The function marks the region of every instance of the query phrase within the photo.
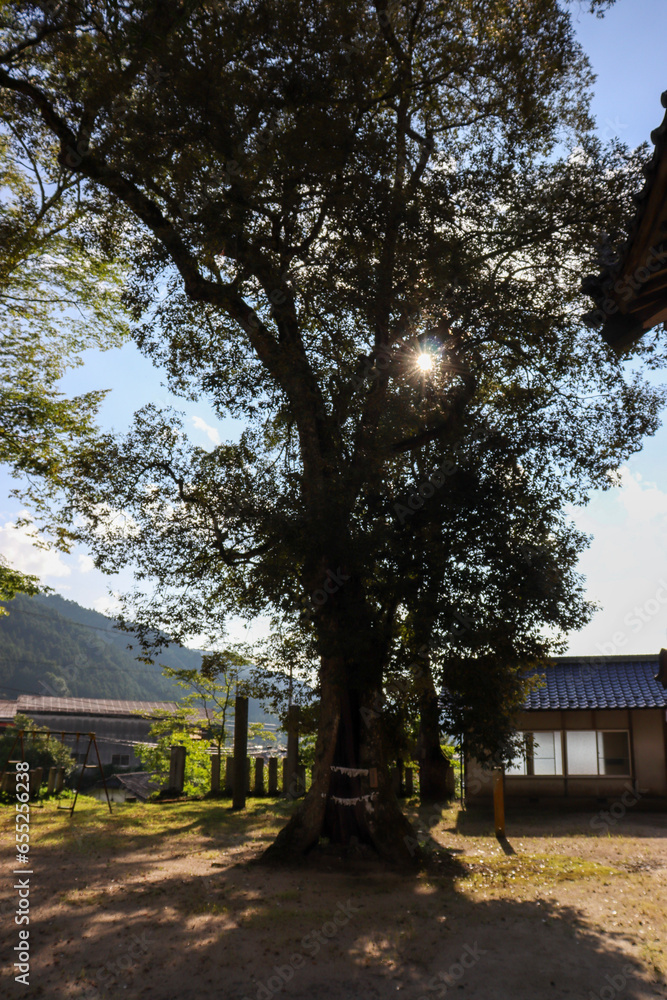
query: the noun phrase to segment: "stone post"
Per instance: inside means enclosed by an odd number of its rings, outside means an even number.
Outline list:
[[[215,794],[219,794],[220,790],[220,767],[221,759],[219,754],[215,753],[211,756],[211,793]]]
[[[287,755],[285,759],[283,775],[283,794],[288,795],[294,795],[296,789],[292,787],[297,778],[298,750],[298,731],[299,709],[297,705],[293,705],[288,708],[287,729]]]
[[[263,757],[258,757],[255,759],[254,788],[254,793],[256,797],[265,796],[264,771],[265,762]]]
[[[43,768],[39,767],[29,771],[29,793],[31,797],[37,794],[41,784],[43,772]]]
[[[269,796],[276,796],[278,793],[278,757],[270,757],[268,764],[268,792]]]
[[[244,809],[246,802],[246,790],[248,786],[249,766],[247,755],[248,723],[248,698],[243,696],[237,696],[235,704],[234,749],[233,810]]]
[[[179,745],[171,746],[169,781],[168,786],[169,790],[180,795],[183,793],[186,750],[185,746]]]

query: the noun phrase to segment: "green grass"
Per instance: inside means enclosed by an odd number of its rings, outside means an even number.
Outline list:
[[[172,841],[188,843],[194,838],[212,849],[254,841],[269,842],[284,824],[294,806],[294,802],[277,799],[248,799],[244,811],[233,811],[230,805],[216,800],[186,801],[170,803],[136,803],[114,804],[110,815],[107,805],[87,796],[80,796],[72,818],[65,810],[58,810],[54,800],[32,805],[30,815],[31,843],[54,848],[65,847],[74,853],[104,852],[136,849],[167,836]],[[0,808],[0,830],[11,830],[14,825],[14,807]]]
[[[492,858],[480,858],[473,856],[466,856],[465,863],[469,870],[468,881],[475,888],[486,886],[499,886],[505,888],[511,885],[519,886],[536,885],[541,886],[586,879],[596,879],[605,881],[621,873],[618,869],[591,861],[565,855],[549,854],[526,855]]]

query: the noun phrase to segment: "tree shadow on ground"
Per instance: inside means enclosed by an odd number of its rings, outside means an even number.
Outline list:
[[[457,994],[470,1000],[525,1000],[585,998],[643,1000],[662,995],[630,954],[623,930],[590,926],[580,909],[551,899],[481,898],[480,872],[443,849],[420,873],[404,874],[361,858],[345,862],[321,852],[299,867],[270,868],[247,863],[260,853],[268,835],[237,862],[220,846],[225,838],[237,841],[240,822],[248,835],[271,814],[270,808],[233,820],[217,804],[208,812],[181,810],[178,823],[169,832],[135,832],[107,846],[72,856],[69,845],[43,839],[35,843],[35,896],[30,928],[33,953],[30,993],[49,999],[116,1000],[119,996],[134,1000],[269,1000],[276,995],[296,1000],[350,1000],[404,996],[417,1000]],[[22,996],[24,988],[9,980],[4,996]],[[217,862],[205,856],[220,848]]]
[[[575,836],[580,835],[597,837],[601,834],[622,835],[651,838],[667,838],[667,817],[664,811],[656,810],[645,811],[636,807],[614,811],[613,803],[601,802],[589,804],[585,809],[560,809],[551,804],[531,805],[506,804],[505,815],[507,836],[511,838],[551,835]],[[494,827],[493,807],[489,805],[469,807],[458,811],[454,828],[458,834],[471,836],[485,836],[493,833]]]

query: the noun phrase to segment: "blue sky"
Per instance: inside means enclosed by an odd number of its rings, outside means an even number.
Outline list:
[[[570,636],[569,653],[582,654],[655,652],[667,642],[667,429],[662,427],[654,438],[647,440],[641,452],[627,463],[620,487],[593,496],[587,508],[572,513],[576,524],[594,537],[579,566],[586,578],[588,595],[601,606],[589,627]],[[607,138],[617,135],[631,146],[649,140],[650,132],[663,120],[660,93],[667,88],[664,47],[667,36],[667,4],[662,0],[622,0],[601,20],[584,13],[585,3],[573,4],[578,35],[597,75],[593,108],[600,134]],[[235,435],[235,426],[219,422],[205,402],[193,403],[173,399],[161,384],[160,373],[130,344],[118,351],[87,353],[85,366],[69,374],[62,384],[68,394],[96,388],[112,389],[101,410],[101,424],[121,431],[128,426],[132,412],[145,401],[172,403],[185,412],[194,442],[203,445]],[[36,573],[65,597],[99,610],[111,610],[108,588],[121,592],[132,584],[130,572],[110,579],[97,572],[84,550],[65,556],[32,548],[28,540],[11,527],[20,507],[8,495],[13,481],[0,469],[0,549],[18,569]],[[230,638],[242,638],[242,623],[230,621]]]

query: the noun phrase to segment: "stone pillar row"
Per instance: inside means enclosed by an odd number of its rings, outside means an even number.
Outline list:
[[[262,796],[276,796],[281,793],[293,797],[297,797],[304,794],[306,789],[306,766],[302,764],[297,765],[294,778],[289,781],[289,764],[287,758],[282,759],[282,789],[279,788],[279,774],[280,758],[276,757],[265,758],[260,756],[255,758],[245,757],[245,795]],[[234,756],[225,756],[225,771],[224,782],[220,776],[220,760],[215,754],[211,759],[211,791],[218,792],[234,796],[236,768]]]

